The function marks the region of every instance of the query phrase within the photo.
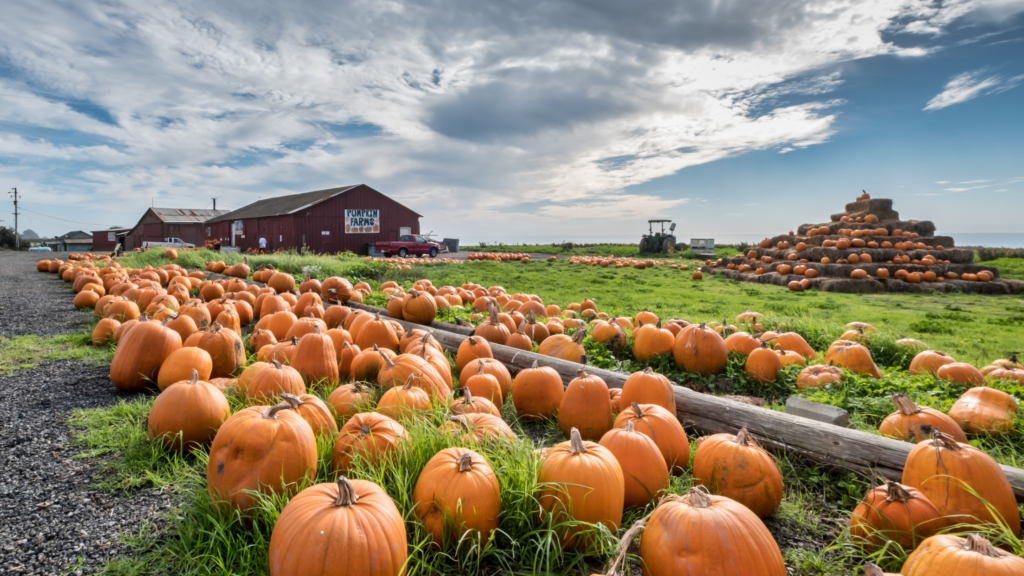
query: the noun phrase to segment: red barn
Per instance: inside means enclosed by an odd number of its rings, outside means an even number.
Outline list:
[[[215,218],[229,211],[222,210],[160,208],[153,207],[147,210],[139,221],[125,237],[124,250],[129,251],[134,248],[141,247],[143,242],[162,242],[166,238],[175,237],[199,247],[203,246],[207,237],[204,223],[211,218]]]
[[[125,228],[115,228],[106,230],[92,231],[93,239],[92,250],[96,252],[112,252],[120,239],[121,241],[132,230]]]
[[[268,251],[305,248],[316,253],[334,253],[349,251],[363,255],[367,254],[367,245],[378,241],[395,240],[402,234],[419,234],[421,215],[368,186],[362,184],[264,199],[234,211],[211,218],[206,224],[206,237],[219,239],[222,245],[257,250],[261,236],[266,239]]]

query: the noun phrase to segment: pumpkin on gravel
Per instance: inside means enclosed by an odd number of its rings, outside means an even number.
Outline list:
[[[436,546],[459,543],[468,535],[471,542],[487,543],[493,530],[498,527],[501,511],[501,492],[496,474],[483,456],[465,448],[454,447],[441,450],[428,461],[421,471],[413,492],[416,516],[420,518]]]
[[[223,422],[231,416],[231,410],[225,395],[210,383],[201,380],[197,371],[192,369],[191,379],[170,384],[154,401],[147,419],[148,434],[151,442],[159,443],[172,450],[191,449],[207,445],[212,441]]]
[[[218,431],[211,447],[207,472],[208,493],[216,506],[226,505],[244,513],[256,503],[254,493],[284,495],[294,490],[297,485],[314,479],[317,467],[317,446],[315,437],[309,424],[286,403],[273,406],[255,406],[239,411],[225,421]]]
[[[327,576],[341,574],[365,576],[399,576],[404,573],[408,556],[408,544],[404,520],[390,496],[376,484],[363,480],[350,480],[341,475],[335,483],[322,483],[307,488],[291,499],[282,511],[274,526],[269,545],[269,567],[271,576]]]
[[[952,436],[957,442],[964,443],[968,442],[967,438],[960,426],[954,419],[933,408],[926,407],[922,408],[918,406],[906,395],[898,392],[893,392],[891,398],[898,409],[883,420],[879,427],[879,431],[882,435],[906,441],[922,442],[930,439],[933,430],[939,430]]]
[[[151,383],[157,380],[161,366],[170,355],[182,347],[180,335],[166,327],[165,323],[147,321],[139,322],[119,340],[110,368],[110,380],[120,390],[128,392],[138,392],[147,389]]]
[[[903,472],[902,483],[917,489],[931,500],[942,516],[947,527],[961,524],[979,526],[996,522],[995,514],[1002,516],[999,520],[1015,535],[1021,531],[1020,514],[1012,488],[1005,474],[997,462],[984,452],[966,444],[956,442],[951,436],[935,430],[931,439],[917,444],[909,453]]]
[[[703,483],[712,493],[725,496],[746,506],[761,519],[772,515],[781,503],[783,494],[783,482],[777,464],[763,448],[752,442],[745,427],[734,436],[730,434],[716,434],[706,438],[700,444],[694,457],[693,474],[695,483]]]
[[[675,576],[687,574],[710,576],[787,576],[787,570],[779,547],[765,525],[745,506],[727,497],[707,494],[702,487],[696,486],[683,496],[670,496],[661,502],[650,517],[640,538],[639,553],[644,576]]]
[[[569,433],[570,439],[551,448],[540,467],[538,484],[545,487],[538,498],[542,510],[553,515],[553,523],[561,524],[571,520],[593,524],[600,523],[614,532],[622,521],[625,487],[623,472],[614,455],[606,448],[598,444],[583,440],[577,428],[572,428]],[[581,533],[586,529],[575,527],[563,530],[561,537],[562,547],[585,550],[593,538],[589,535]]]
[[[577,371],[577,377],[567,385],[558,412],[558,425],[567,437],[572,430],[576,430],[585,439],[599,440],[612,426],[612,408],[607,384],[600,377],[588,374],[585,370],[581,369]]]
[[[344,474],[349,471],[355,458],[365,460],[367,465],[374,466],[382,459],[388,457],[390,453],[401,448],[403,442],[408,439],[408,434],[402,425],[389,416],[375,412],[367,412],[354,414],[341,428],[333,452],[333,467],[336,472]]]
[[[1024,573],[1024,559],[997,548],[984,538],[976,534],[969,534],[964,538],[953,535],[943,534],[926,539],[907,559],[899,573],[904,576],[943,576],[947,574],[954,574],[994,576],[1017,576]]]
[[[94,346],[104,346],[112,342],[117,329],[121,324],[118,320],[111,318],[103,318],[98,321],[91,335],[91,341]]]
[[[887,481],[884,485],[871,489],[853,511],[850,521],[850,533],[852,540],[872,552],[882,548],[887,541],[897,542],[904,550],[912,550],[925,539],[935,534],[943,526],[939,512],[933,503],[923,494],[913,487],[905,486],[893,481]]]

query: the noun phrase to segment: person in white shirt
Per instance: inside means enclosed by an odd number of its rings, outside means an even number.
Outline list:
[[[261,253],[264,253],[266,249],[267,245],[267,241],[264,237],[260,237],[259,242],[259,248]]]

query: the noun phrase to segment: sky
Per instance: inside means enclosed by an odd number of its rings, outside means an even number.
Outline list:
[[[45,235],[134,225],[148,206],[191,208],[237,208],[262,198],[363,182],[422,213],[421,230],[464,242],[636,241],[650,218],[672,218],[681,237],[760,237],[792,230],[804,222],[825,222],[863,191],[893,200],[903,219],[933,220],[943,232],[1024,232],[1024,0],[559,0],[189,1],[6,0],[0,26],[0,188],[21,193],[19,227]],[[13,225],[13,207],[7,202],[0,225]]]

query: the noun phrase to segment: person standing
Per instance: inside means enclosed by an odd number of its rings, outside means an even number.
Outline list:
[[[259,241],[259,250],[261,254],[264,254],[267,246],[267,242],[265,238],[260,236]]]

